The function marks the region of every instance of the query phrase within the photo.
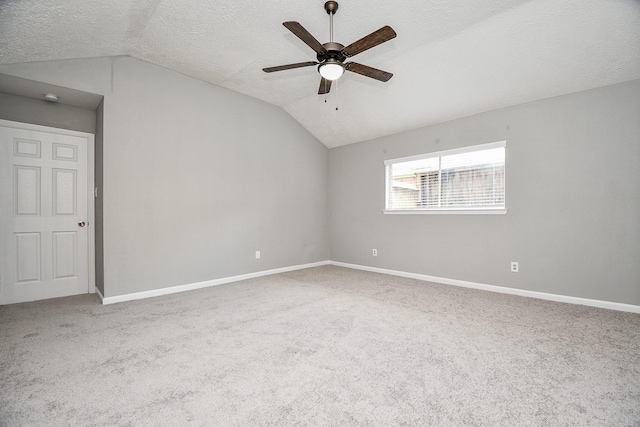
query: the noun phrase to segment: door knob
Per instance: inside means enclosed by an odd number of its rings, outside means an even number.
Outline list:
[[[81,227],[84,227],[86,225],[85,222],[86,221],[81,221],[77,224]]]

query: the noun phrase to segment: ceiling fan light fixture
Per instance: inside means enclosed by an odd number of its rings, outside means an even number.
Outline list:
[[[320,74],[324,79],[332,81],[339,79],[344,73],[344,68],[343,64],[338,61],[334,59],[330,59],[325,62],[319,66],[318,70]]]

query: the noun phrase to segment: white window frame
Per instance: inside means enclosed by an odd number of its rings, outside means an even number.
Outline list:
[[[391,165],[406,162],[446,156],[484,150],[499,148],[505,148],[505,186],[506,184],[506,141],[500,141],[489,143],[435,152],[428,153],[400,158],[384,160],[385,172],[385,205],[384,214],[507,214],[506,201],[506,187],[505,190],[505,207],[487,208],[488,207],[476,208],[472,207],[464,208],[426,208],[404,209],[389,209],[391,194]]]

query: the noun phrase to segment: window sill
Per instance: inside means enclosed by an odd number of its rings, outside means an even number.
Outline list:
[[[459,214],[466,215],[505,215],[509,211],[506,209],[428,209],[410,209],[406,210],[383,210],[383,214],[399,214],[403,215],[407,214],[412,215],[421,215],[425,214],[430,215],[436,214],[455,215]]]

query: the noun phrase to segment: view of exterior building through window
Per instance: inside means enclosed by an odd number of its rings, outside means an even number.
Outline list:
[[[387,177],[387,210],[474,210],[505,209],[505,142],[500,142],[457,150],[453,150],[416,156],[409,158],[385,161]]]

